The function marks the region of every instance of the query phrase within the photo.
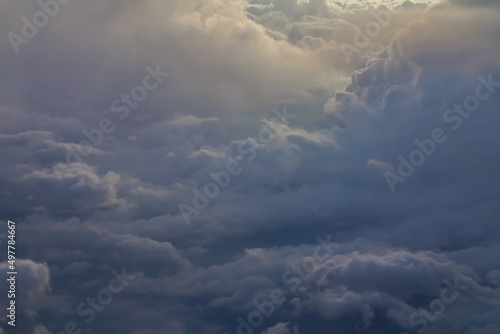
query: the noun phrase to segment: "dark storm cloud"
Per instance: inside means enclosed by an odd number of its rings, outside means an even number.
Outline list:
[[[498,5],[490,1],[405,2],[391,21],[350,64],[339,48],[340,43],[354,43],[357,31],[376,19],[372,13],[388,10],[383,2],[271,1],[148,1],[139,3],[109,0],[62,4],[57,14],[15,53],[8,38],[1,38],[0,121],[0,197],[4,219],[17,220],[19,245],[20,331],[38,334],[59,333],[70,320],[78,323],[83,333],[238,333],[238,317],[248,322],[248,316],[278,288],[286,299],[255,329],[254,333],[415,332],[425,325],[426,333],[493,334],[500,330],[498,307],[500,279],[499,260],[498,132],[500,89]],[[179,204],[192,202],[194,189],[200,189],[231,161],[238,161],[244,169],[187,226],[179,210]],[[408,157],[417,147],[414,141],[430,138],[435,128],[442,128],[448,139],[392,193],[383,173],[398,170],[399,156]],[[148,67],[157,65],[170,74],[124,121],[111,108],[113,101],[142,83]],[[135,279],[88,323],[76,312],[79,304],[97,295],[122,268]],[[31,19],[41,5],[0,0],[1,34],[22,33],[23,15]],[[474,93],[480,82],[490,94],[473,113],[463,118],[455,131],[443,116]],[[94,131],[105,117],[116,127],[81,162],[67,164],[68,152],[83,151],[82,140],[90,140],[82,131]],[[441,314],[433,314],[448,283],[468,286]],[[273,120],[273,108],[285,108],[296,117],[278,126]],[[319,237],[331,252],[323,261],[313,260]],[[259,142],[259,130],[265,125],[273,131],[272,146]],[[53,165],[69,169],[61,178]],[[433,312],[426,319],[420,308]],[[478,77],[492,81],[487,87]]]

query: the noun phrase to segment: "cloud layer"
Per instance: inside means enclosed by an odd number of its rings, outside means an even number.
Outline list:
[[[499,4],[494,1],[451,0],[434,2],[240,0],[128,1],[115,0],[59,3],[57,12],[15,51],[8,33],[24,36],[26,20],[32,22],[43,7],[39,4],[0,0],[1,61],[0,97],[1,219],[17,221],[19,332],[40,334],[64,332],[66,323],[75,321],[83,333],[267,333],[430,333],[494,334],[499,333],[500,255],[498,154],[500,85]],[[88,323],[77,311],[78,305],[97,295],[122,268],[136,278]],[[142,99],[137,96],[147,74],[154,83],[151,68],[169,73]],[[424,161],[407,176],[401,176],[401,158],[411,163],[414,150],[423,150]],[[427,154],[415,141],[428,143],[437,128],[446,139]],[[179,204],[196,208],[187,225]],[[216,183],[213,174],[230,176],[225,186]],[[206,196],[206,184],[218,186],[218,195]],[[198,195],[210,202],[201,209],[193,202]],[[400,178],[390,189],[387,172]],[[3,316],[1,333],[10,330]],[[242,170],[231,176],[227,165]],[[269,317],[261,305],[273,305]],[[281,303],[270,301],[279,290]]]

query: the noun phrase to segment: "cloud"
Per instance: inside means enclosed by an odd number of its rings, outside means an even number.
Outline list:
[[[150,0],[143,2],[109,0],[67,3],[16,55],[6,37],[0,43],[6,55],[0,60],[4,73],[0,85],[0,153],[4,159],[0,168],[2,216],[17,222],[21,257],[18,261],[24,333],[59,332],[67,321],[77,321],[85,332],[176,333],[237,333],[237,317],[245,317],[276,288],[282,290],[286,300],[258,330],[267,333],[396,332],[416,329],[408,321],[410,315],[439,297],[445,280],[458,279],[469,287],[425,332],[498,333],[499,270],[498,185],[498,95],[496,82],[500,82],[498,35],[498,5],[491,1],[409,1],[389,7],[400,9],[383,28],[374,13],[389,12],[388,4],[377,1],[169,1]],[[75,312],[78,305],[108,284],[111,270],[125,268],[138,278],[90,325]],[[213,181],[210,175],[237,161],[243,168],[208,206],[185,224],[178,206],[193,201],[194,191]],[[147,67],[157,64],[171,75],[122,121],[112,108],[113,101],[142,83]],[[400,156],[406,159],[438,127],[449,137],[392,193],[383,174],[398,171]],[[31,19],[41,5],[0,0],[1,31],[22,33],[23,16]],[[348,63],[340,45],[353,44],[370,22],[378,22],[382,29]],[[481,90],[490,93],[477,110],[458,117],[452,106],[475,94],[481,78],[493,82]],[[116,130],[103,135],[102,142],[79,161],[72,153],[88,150],[83,143],[105,117],[111,120]],[[307,273],[303,263],[311,263],[318,239],[329,235],[334,253]],[[293,118],[281,123],[273,110],[285,109]],[[262,127],[270,130],[274,139],[268,145],[262,142]],[[460,121],[459,130],[450,127]]]

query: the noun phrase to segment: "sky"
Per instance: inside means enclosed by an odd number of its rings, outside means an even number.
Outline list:
[[[13,281],[0,280],[0,334],[327,334],[500,334],[500,157],[498,153],[500,112],[500,2],[493,0],[394,1],[313,0],[50,0],[28,1],[0,0],[0,271],[10,279],[7,245],[15,232],[15,297],[9,297]],[[15,316],[6,308],[15,301]]]

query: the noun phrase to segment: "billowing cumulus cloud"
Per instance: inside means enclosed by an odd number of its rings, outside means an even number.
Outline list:
[[[19,332],[41,334],[66,332],[91,333],[263,333],[267,334],[330,333],[446,333],[491,334],[499,332],[500,254],[498,157],[500,84],[500,46],[498,42],[500,6],[494,1],[390,1],[176,0],[59,2],[48,0],[30,3],[0,0],[1,59],[0,100],[0,195],[3,226],[9,220],[16,221],[17,325]],[[2,314],[0,334],[12,330]],[[6,255],[0,268],[7,273]]]

